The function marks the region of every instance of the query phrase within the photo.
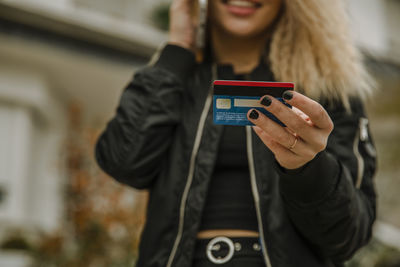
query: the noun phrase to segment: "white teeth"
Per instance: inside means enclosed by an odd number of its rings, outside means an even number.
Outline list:
[[[242,7],[254,7],[256,6],[255,3],[249,2],[250,1],[236,0],[230,0],[229,2],[228,0],[228,5]]]

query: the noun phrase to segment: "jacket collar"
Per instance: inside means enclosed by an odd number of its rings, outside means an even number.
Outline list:
[[[266,61],[264,55],[262,58],[261,56],[259,63],[251,72],[247,74],[241,75],[239,76],[244,76],[246,80],[267,81],[274,81],[274,77],[269,67],[269,65]],[[217,65],[217,75],[218,79],[225,80],[234,80],[238,79],[238,75],[234,73],[234,70],[232,64],[219,64],[221,65]]]

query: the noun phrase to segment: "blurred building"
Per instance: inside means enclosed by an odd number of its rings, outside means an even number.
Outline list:
[[[146,64],[154,51],[165,39],[165,33],[158,31],[148,23],[149,12],[157,1],[129,1],[125,0],[107,1],[75,0],[16,0],[0,2],[0,239],[7,234],[8,229],[22,228],[55,231],[63,219],[65,193],[63,189],[65,182],[65,142],[67,126],[67,108],[70,103],[79,103],[84,109],[82,113],[85,127],[103,127],[105,123],[112,115],[122,90],[137,68]],[[14,266],[8,261],[23,261],[0,252],[0,266]]]
[[[65,181],[65,134],[68,123],[66,114],[69,103],[78,102],[84,109],[84,124],[89,127],[102,127],[113,114],[122,90],[136,69],[146,64],[152,54],[166,39],[166,34],[155,29],[149,15],[154,6],[167,1],[155,0],[50,0],[0,0],[0,239],[10,226],[51,231],[58,227],[63,218],[63,185]],[[400,84],[399,77],[388,73],[397,73],[400,67],[400,0],[349,0],[349,8],[353,21],[354,37],[372,65],[378,79]],[[0,266],[24,266],[24,259],[10,258],[0,251]],[[12,265],[6,261],[15,261]]]

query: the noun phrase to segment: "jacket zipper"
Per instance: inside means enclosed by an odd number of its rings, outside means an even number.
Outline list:
[[[368,123],[368,119],[364,118],[360,118],[359,121],[359,127],[355,136],[355,138],[353,144],[353,151],[357,160],[357,167],[358,165],[357,174],[357,179],[355,185],[356,188],[359,189],[361,185],[363,177],[364,169],[364,160],[359,151],[359,143],[360,141],[364,142],[368,140],[368,131],[367,127]]]
[[[260,202],[259,194],[256,182],[255,168],[254,163],[252,144],[251,126],[246,126],[246,136],[247,152],[249,167],[251,183],[252,190],[255,204],[256,208],[256,212],[258,224],[258,228],[260,236],[261,245],[264,259],[267,267],[272,267],[268,253],[265,240],[261,215]]]
[[[179,221],[178,228],[178,232],[171,252],[167,263],[166,267],[171,267],[177,251],[180,242],[183,234],[184,218],[186,202],[193,178],[194,173],[195,163],[201,140],[206,119],[211,105],[212,95],[212,84],[211,84],[200,118],[191,155],[189,166],[189,172],[188,170],[187,180],[181,200],[180,205]],[[212,67],[212,80],[215,80],[217,76],[216,71],[216,67],[214,64]]]

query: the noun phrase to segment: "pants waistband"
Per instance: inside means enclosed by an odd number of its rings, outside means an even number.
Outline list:
[[[255,237],[227,237],[221,236],[221,237],[202,239],[197,239],[196,243],[196,247],[194,255],[194,259],[206,259],[210,260],[210,257],[214,259],[224,258],[228,257],[229,253],[233,253],[232,258],[241,257],[262,257],[262,253],[259,238]],[[207,255],[208,250],[212,250],[208,252],[208,253],[213,255]]]

